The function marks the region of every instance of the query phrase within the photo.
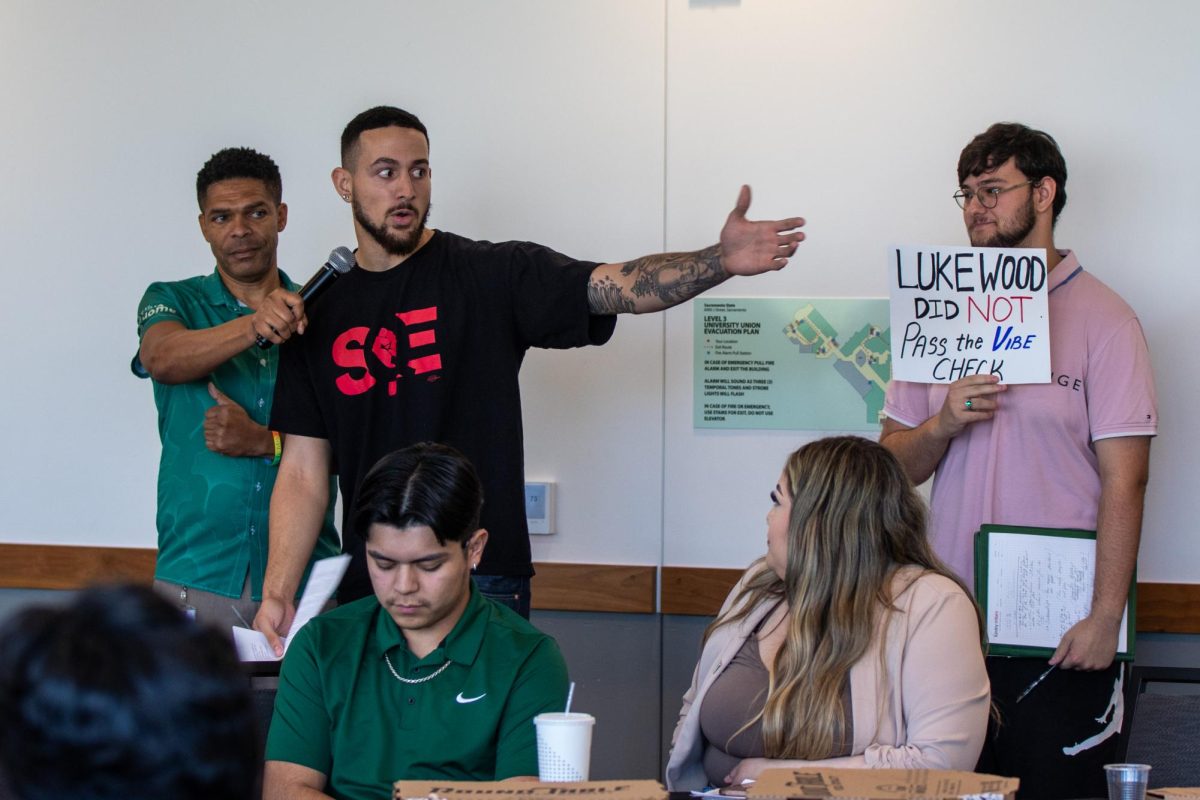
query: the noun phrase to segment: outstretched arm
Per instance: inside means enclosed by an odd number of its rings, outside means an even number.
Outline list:
[[[592,272],[588,292],[589,307],[593,314],[644,313],[660,311],[690,299],[734,275],[754,275],[783,268],[806,236],[797,229],[805,224],[801,217],[767,221],[751,221],[746,218],[751,199],[750,187],[743,185],[734,209],[730,213],[720,235],[720,243],[696,252],[667,253],[643,257],[624,263],[598,265]]]

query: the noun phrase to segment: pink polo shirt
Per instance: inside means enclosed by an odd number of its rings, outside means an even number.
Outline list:
[[[1081,268],[1073,252],[1068,251],[1049,276],[1049,328],[1052,378],[1049,384],[1010,385],[999,397],[999,408],[993,420],[972,424],[952,441],[936,470],[932,492],[931,540],[936,552],[969,585],[973,585],[973,534],[985,523],[1047,527],[1095,529],[1100,492],[1098,465],[1092,442],[1108,437],[1157,435],[1157,404],[1148,349],[1139,321],[1131,308],[1113,291]],[[914,428],[941,410],[949,385],[892,381],[886,394],[885,415],[903,425]]]

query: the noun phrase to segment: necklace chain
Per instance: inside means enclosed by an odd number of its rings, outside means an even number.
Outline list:
[[[448,668],[452,661],[448,660],[434,672],[424,677],[416,679],[402,677],[396,670],[392,664],[386,652],[384,655],[387,666],[392,675],[400,682],[411,685],[422,684],[435,678]]]

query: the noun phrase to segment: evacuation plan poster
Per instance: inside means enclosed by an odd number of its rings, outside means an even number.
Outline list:
[[[878,431],[886,388],[891,372],[888,299],[714,298],[694,301],[694,427],[716,429],[775,429],[828,431]]]

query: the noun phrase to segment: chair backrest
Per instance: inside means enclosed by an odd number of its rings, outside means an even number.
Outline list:
[[[1147,667],[1135,667],[1127,684],[1126,711],[1129,724],[1121,743],[1121,761],[1151,764],[1150,787],[1200,786],[1200,698],[1200,669]]]
[[[267,735],[272,717],[276,692],[278,686],[279,662],[268,664],[247,662],[242,665],[250,686],[256,726],[259,766],[259,771],[253,796],[254,800],[262,797],[263,756]]]

